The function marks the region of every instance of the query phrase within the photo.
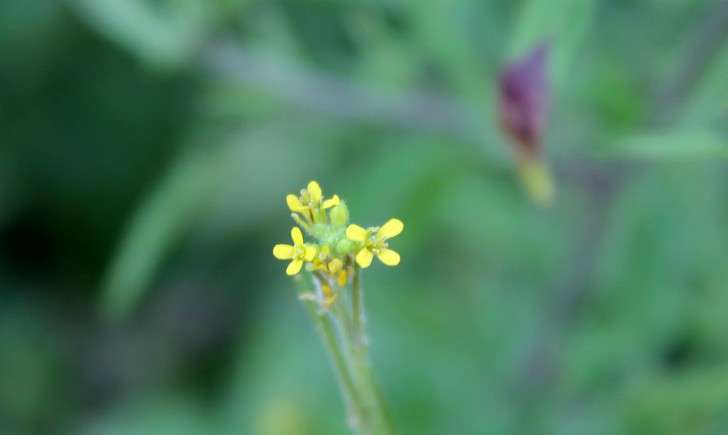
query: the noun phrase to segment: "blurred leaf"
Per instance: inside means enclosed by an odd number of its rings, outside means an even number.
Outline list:
[[[596,0],[530,0],[525,3],[511,41],[510,56],[515,57],[523,56],[540,43],[545,42],[549,45],[554,84],[558,88],[563,86],[568,77],[568,72],[573,65],[577,51],[583,43],[591,26],[596,7]]]
[[[310,179],[318,177],[316,168],[327,162],[328,153],[312,142],[337,131],[333,128],[318,128],[316,123],[305,120],[299,123],[290,118],[286,125],[286,134],[281,134],[281,127],[275,123],[244,131],[227,138],[221,146],[199,146],[180,156],[165,178],[134,215],[113,259],[107,274],[103,290],[102,308],[111,317],[122,316],[130,310],[146,288],[159,265],[175,242],[203,217],[214,223],[226,235],[233,234],[242,225],[266,216],[275,206],[285,211],[284,195]],[[308,158],[317,147],[322,157],[316,159]],[[282,172],[270,170],[275,166],[287,169]]]
[[[672,161],[678,162],[685,161],[721,158],[728,158],[728,142],[725,137],[718,133],[707,130],[687,130],[683,131],[673,131],[638,134],[624,138],[616,143],[607,153],[608,156],[637,158],[649,160]]]
[[[702,166],[688,169],[682,168],[676,175],[669,171],[647,171],[623,193],[611,211],[609,232],[606,236],[595,278],[599,293],[594,295],[595,303],[586,309],[581,327],[572,331],[564,359],[573,389],[599,391],[603,394],[612,389],[616,395],[633,375],[685,363],[673,361],[669,349],[682,344],[692,316],[704,310],[700,304],[712,299],[701,297],[701,283],[706,279],[707,271],[714,270],[721,263],[720,244],[711,241],[721,240],[724,236],[713,222],[717,200],[722,197],[721,189],[710,183],[711,174]],[[690,353],[684,358],[697,358],[696,354]]]
[[[445,84],[452,88],[459,97],[465,99],[472,107],[476,122],[478,136],[482,137],[481,146],[493,147],[496,129],[493,123],[493,109],[491,104],[495,74],[494,69],[485,67],[478,57],[474,47],[467,45],[466,26],[470,7],[475,3],[463,2],[453,2],[445,0],[436,0],[412,5],[412,18],[415,35],[414,44],[428,63],[432,63],[436,69],[436,77],[444,78]],[[480,21],[478,27],[483,26]]]
[[[675,377],[661,379],[651,383],[641,383],[630,399],[625,402],[628,420],[632,434],[657,433],[667,435],[695,435],[704,434],[713,429],[718,418],[725,419],[728,406],[728,373],[723,369],[690,373]]]
[[[401,87],[405,88],[417,80],[417,76],[420,72],[415,58],[416,54],[410,45],[388,26],[383,15],[362,13],[351,17],[349,26],[361,51],[361,55],[357,63],[356,77],[363,81],[367,81],[392,88]]]
[[[53,394],[56,390],[62,391],[65,387],[61,362],[56,347],[56,337],[49,331],[52,327],[46,318],[42,317],[30,303],[26,307],[6,300],[0,312],[0,347],[4,350],[0,356],[0,371],[4,374],[0,379],[0,432],[4,432],[5,425],[21,422],[33,422],[40,426],[54,419],[53,408],[59,405]],[[2,290],[8,290],[7,286]]]
[[[728,48],[724,48],[715,58],[699,82],[694,92],[690,95],[680,118],[682,124],[693,126],[704,126],[708,123],[714,122],[718,125],[725,126],[728,120],[728,79]]]
[[[207,433],[216,433],[200,406],[188,397],[182,397],[178,392],[170,395],[148,395],[143,398],[125,403],[98,417],[84,428],[73,432],[85,435],[197,435]]]
[[[103,308],[109,316],[116,317],[126,313],[139,297],[173,241],[190,225],[192,221],[209,203],[210,195],[221,182],[219,170],[224,154],[219,147],[211,149],[196,149],[189,152],[176,162],[165,179],[153,192],[134,216],[113,260],[104,285]]]
[[[53,44],[63,36],[63,12],[59,2],[51,0],[41,0],[30,2],[19,0],[6,0],[0,3],[0,56],[3,66],[0,72],[0,80],[6,83],[12,83],[13,93],[25,91],[53,74],[53,66],[62,52]],[[0,107],[0,113],[10,107]],[[7,96],[5,96],[3,105],[7,105]]]
[[[713,358],[728,358],[728,343],[725,339],[725,332],[728,328],[728,272],[723,268],[716,268],[712,264],[708,266],[712,275],[706,281],[705,290],[698,295],[695,300],[697,310],[694,320],[696,324],[695,338],[697,345]],[[711,253],[717,258],[727,258],[728,252],[720,237],[714,237],[714,241],[721,246],[721,249],[716,249],[717,253]]]
[[[330,435],[346,433],[345,408],[330,369],[324,349],[305,314],[305,310],[295,297],[293,282],[281,273],[274,281],[269,281],[258,290],[268,292],[270,296],[266,304],[259,307],[259,321],[253,325],[256,330],[244,347],[239,347],[226,391],[227,399],[221,409],[226,426],[232,429],[230,433],[272,435]]]
[[[166,2],[162,5],[148,0],[68,0],[89,25],[151,66],[165,68],[174,67],[185,61],[204,38],[210,12],[209,3],[203,0],[179,0],[172,2]]]
[[[0,228],[16,207],[20,196],[19,188],[17,185],[17,174],[14,173],[13,168],[17,167],[14,156],[7,152],[0,149]]]

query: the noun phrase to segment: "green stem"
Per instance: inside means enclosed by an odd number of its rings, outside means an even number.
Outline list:
[[[347,421],[352,430],[360,427],[364,418],[362,411],[363,408],[362,401],[356,388],[349,369],[350,364],[346,357],[337,337],[336,327],[331,317],[325,313],[319,312],[319,307],[317,303],[313,301],[302,301],[328,354],[334,370],[338,384],[346,406],[347,412]],[[311,293],[310,292],[299,276],[296,280],[299,285],[299,294]]]
[[[361,284],[361,270],[355,266],[352,282],[352,340],[350,344],[353,365],[352,369],[353,377],[359,389],[366,408],[364,413],[372,419],[371,425],[373,432],[369,434],[385,435],[394,434],[389,417],[386,411],[371,369],[368,341],[366,330],[366,321],[363,297],[363,290]]]
[[[368,342],[366,334],[362,288],[359,268],[355,268],[352,281],[351,306],[342,299],[336,302],[329,312],[321,312],[319,304],[315,301],[308,301],[304,303],[329,354],[343,396],[347,406],[350,427],[359,435],[392,435],[393,431],[372,373],[370,364]],[[325,277],[314,273],[312,276],[313,284],[319,287],[327,282]],[[301,293],[311,293],[301,283]]]
[[[361,289],[361,271],[359,267],[355,265],[352,281],[352,315],[353,333],[357,340],[367,340],[364,330],[364,326],[365,316],[363,302],[363,297]]]

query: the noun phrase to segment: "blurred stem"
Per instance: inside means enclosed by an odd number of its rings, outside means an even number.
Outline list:
[[[364,313],[363,298],[361,288],[361,275],[359,267],[355,264],[352,282],[352,311],[354,335],[360,340],[367,340],[363,326],[365,320]]]
[[[361,283],[361,270],[355,267],[352,280],[350,304],[343,297],[329,310],[325,310],[314,300],[307,299],[304,303],[330,356],[339,386],[347,406],[349,426],[360,435],[392,435],[393,431],[371,369],[367,336],[365,325],[365,316]],[[314,272],[311,277],[318,296],[323,285],[332,285],[324,275]],[[310,291],[298,280],[301,284],[299,293],[310,295]]]
[[[394,433],[371,369],[368,341],[365,324],[366,319],[363,298],[363,290],[361,284],[361,269],[355,265],[352,281],[351,305],[352,309],[352,326],[353,330],[351,336],[353,341],[350,345],[353,363],[352,372],[364,400],[366,414],[371,420],[371,431],[366,434],[385,434],[389,435]]]
[[[320,312],[318,304],[314,301],[306,300],[303,303],[330,358],[347,410],[347,421],[351,428],[358,427],[363,417],[361,413],[363,406],[350,373],[349,364],[336,333],[336,326],[331,316],[324,312]],[[302,278],[298,277],[296,280],[299,286],[299,295],[310,293]],[[315,278],[313,283],[316,284]]]

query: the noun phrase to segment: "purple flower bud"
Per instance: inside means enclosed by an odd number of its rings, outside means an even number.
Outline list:
[[[540,158],[542,151],[542,133],[548,108],[549,98],[549,88],[546,71],[546,65],[548,57],[548,46],[542,43],[534,48],[528,56],[510,63],[501,73],[499,77],[499,112],[501,126],[508,136],[514,141],[520,158]]]

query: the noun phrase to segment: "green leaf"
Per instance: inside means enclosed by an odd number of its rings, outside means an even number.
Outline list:
[[[693,93],[689,97],[681,114],[680,122],[684,125],[696,125],[705,126],[707,122],[716,122],[725,124],[728,119],[728,82],[726,78],[728,74],[728,48],[724,48],[716,57],[700,79]]]
[[[152,393],[133,398],[95,417],[85,424],[81,430],[74,432],[86,435],[118,434],[137,435],[149,434],[162,435],[189,435],[218,432],[213,422],[195,401],[188,396],[177,392],[173,394],[167,393]]]
[[[567,72],[572,65],[576,52],[584,40],[590,28],[595,9],[596,2],[592,0],[532,0],[525,3],[511,43],[511,56],[516,57],[525,55],[538,44],[544,42],[548,43],[551,51],[552,61],[552,71],[555,83],[557,87],[563,84],[567,76]]]
[[[707,130],[687,130],[684,131],[644,133],[626,137],[618,141],[608,153],[609,156],[634,158],[652,160],[678,161],[711,159],[716,158],[728,158],[728,141],[718,133]]]
[[[210,195],[220,183],[220,174],[219,170],[221,154],[219,150],[213,151],[197,149],[179,159],[167,176],[151,194],[134,216],[113,260],[104,285],[102,306],[107,315],[116,318],[126,313],[141,295],[164,256],[178,236],[187,229],[191,222],[209,203]]]
[[[725,411],[728,406],[728,374],[723,368],[690,372],[680,376],[642,384],[629,399],[625,401],[625,409],[629,426],[633,431],[629,433],[658,433],[668,435],[678,435],[716,433],[708,430],[716,427],[725,416]]]
[[[164,7],[153,7],[150,1],[139,0],[68,0],[81,17],[91,26],[111,40],[129,51],[151,66],[163,68],[175,67],[186,60],[201,41],[205,33],[209,8],[206,2],[198,0],[179,0]]]

